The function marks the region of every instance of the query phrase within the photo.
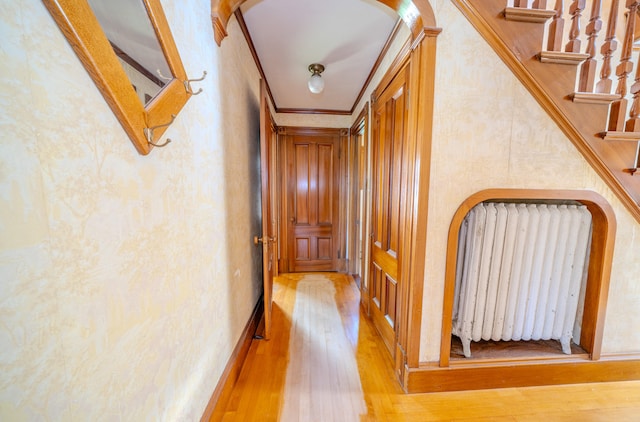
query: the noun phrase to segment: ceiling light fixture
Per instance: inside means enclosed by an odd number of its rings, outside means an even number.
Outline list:
[[[321,76],[321,74],[326,68],[321,64],[315,63],[310,65],[309,65],[308,69],[312,74],[308,82],[308,87],[311,92],[315,94],[318,94],[322,92],[324,88],[324,81]]]

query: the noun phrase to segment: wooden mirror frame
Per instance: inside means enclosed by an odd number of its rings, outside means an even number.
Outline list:
[[[173,77],[146,106],[140,101],[102,28],[86,0],[42,0],[45,5],[69,42],[140,154],[147,155],[152,148],[147,139],[145,128],[160,126],[152,131],[152,142],[156,143],[173,119],[180,111],[191,95],[185,88],[186,74],[161,5],[160,0],[142,0],[147,10],[151,23],[172,73]]]

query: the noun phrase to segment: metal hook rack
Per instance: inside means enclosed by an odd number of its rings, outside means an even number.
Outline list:
[[[197,79],[188,79],[184,81],[183,81],[185,88],[185,89],[189,94],[193,95],[197,95],[201,93],[202,93],[203,89],[201,87],[198,91],[194,92],[191,86],[191,82],[196,82],[203,81],[205,78],[207,74],[206,69],[203,73],[202,77]]]
[[[184,85],[186,92],[191,95],[197,95],[203,92],[203,89],[201,88],[197,91],[194,92],[191,86],[191,82],[199,82],[204,80],[207,74],[205,69],[201,78],[193,79],[189,79],[182,81]],[[157,72],[160,78],[167,81],[171,81],[174,77],[167,77],[163,75],[159,68]]]
[[[149,144],[156,147],[164,147],[170,143],[171,139],[167,138],[165,142],[161,144],[154,143],[154,130],[159,128],[166,127],[170,125],[175,121],[176,115],[172,113],[171,119],[168,123],[157,125],[152,127],[144,128],[144,134],[148,143]]]

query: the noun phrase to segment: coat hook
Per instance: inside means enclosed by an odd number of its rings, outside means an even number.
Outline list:
[[[171,139],[167,138],[163,144],[157,144],[153,142],[154,134],[153,135],[154,130],[160,128],[170,126],[174,121],[177,115],[173,114],[171,116],[171,120],[167,123],[147,128],[145,127],[143,130],[148,143],[156,147],[164,147],[170,143]]]
[[[204,80],[207,74],[206,70],[205,70],[202,77],[197,79],[188,79],[184,81],[185,90],[190,94],[192,95],[196,95],[200,94],[203,90],[201,87],[197,92],[192,91],[191,82],[196,82]]]
[[[157,72],[160,78],[167,81],[170,81],[175,78],[171,77],[167,77],[163,75],[160,69],[157,69]]]

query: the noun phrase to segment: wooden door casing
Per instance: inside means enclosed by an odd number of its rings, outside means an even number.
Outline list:
[[[367,232],[368,215],[367,211],[367,165],[369,138],[368,140],[369,127],[369,103],[366,103],[356,119],[350,131],[351,137],[349,147],[348,169],[350,177],[349,218],[349,224],[347,228],[349,243],[347,254],[348,262],[348,270],[354,277],[359,284],[361,304],[367,315],[369,314],[368,308],[369,304],[369,290],[366,266],[368,260],[365,255],[368,250],[367,246],[369,239]]]
[[[371,229],[370,300],[369,309],[374,322],[392,356],[395,356],[398,314],[400,299],[400,285],[402,278],[399,270],[401,253],[403,218],[402,200],[405,196],[403,180],[407,179],[403,172],[406,167],[403,162],[403,154],[407,121],[407,100],[408,66],[405,66],[395,77],[377,99],[373,107],[372,168],[372,212]]]
[[[286,159],[285,190],[287,238],[288,271],[294,272],[307,271],[338,271],[338,260],[340,255],[339,226],[340,219],[339,198],[339,182],[340,178],[339,149],[341,138],[346,135],[340,129],[281,128],[282,139],[285,143]]]
[[[275,193],[273,179],[275,172],[276,127],[273,121],[269,106],[265,82],[261,79],[260,126],[260,152],[262,231],[260,238],[256,237],[256,245],[262,243],[263,253],[263,290],[264,312],[264,323],[263,338],[269,340],[271,333],[272,300],[273,288],[273,279],[277,274],[277,261],[276,257],[277,245],[277,226],[275,216]]]

